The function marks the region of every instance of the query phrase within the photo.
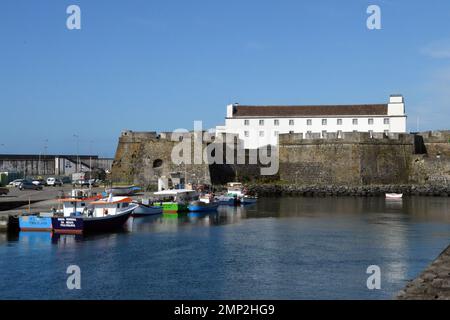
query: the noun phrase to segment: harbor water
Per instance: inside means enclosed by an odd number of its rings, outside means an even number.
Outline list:
[[[437,257],[450,243],[450,198],[430,197],[412,197],[401,200],[386,200],[382,198],[289,198],[261,198],[256,205],[245,207],[220,207],[217,213],[210,214],[164,215],[129,220],[124,232],[88,236],[54,235],[50,233],[22,232],[16,235],[0,234],[0,299],[390,299]],[[69,290],[67,286],[67,268],[72,265],[80,266],[81,274],[81,290]],[[367,289],[367,268],[372,265],[380,266],[381,273],[381,290]]]

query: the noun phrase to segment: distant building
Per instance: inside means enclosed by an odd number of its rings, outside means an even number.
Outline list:
[[[404,99],[402,95],[391,95],[388,104],[333,105],[299,106],[254,106],[234,104],[227,106],[227,114],[224,126],[216,126],[216,134],[227,133],[237,134],[244,144],[244,148],[251,149],[267,145],[278,145],[278,135],[289,133],[303,133],[303,137],[316,136],[324,137],[327,133],[336,133],[338,137],[344,132],[393,133],[406,133],[406,117]]]
[[[0,156],[0,172],[15,172],[25,176],[46,176],[50,175],[61,176],[69,176],[73,173],[80,172],[88,172],[91,168],[96,169],[111,170],[113,159],[101,158],[95,155],[38,155],[4,154]]]

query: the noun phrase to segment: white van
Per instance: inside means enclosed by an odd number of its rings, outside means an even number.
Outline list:
[[[63,182],[59,179],[52,177],[48,178],[47,177],[46,184],[48,186],[62,186],[63,184]]]

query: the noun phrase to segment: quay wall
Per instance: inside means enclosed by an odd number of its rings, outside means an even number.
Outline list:
[[[358,185],[408,183],[409,179],[411,159],[414,152],[414,136],[407,134],[399,134],[387,136],[381,135],[370,137],[368,133],[343,133],[341,138],[331,133],[325,138],[309,137],[303,138],[303,134],[294,134],[280,135],[279,141],[280,167],[280,179],[285,182],[303,185],[319,184],[326,185]]]

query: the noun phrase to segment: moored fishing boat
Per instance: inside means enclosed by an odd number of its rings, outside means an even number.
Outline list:
[[[199,200],[195,200],[197,201],[192,201],[188,206],[189,211],[194,212],[202,212],[217,211],[217,209],[219,205],[217,202],[213,202],[207,203],[203,201]]]
[[[35,213],[37,214],[26,214],[18,217],[19,223],[19,227],[20,231],[34,231],[51,232],[53,228],[52,227],[52,220],[51,216],[40,216],[42,215]]]
[[[179,189],[172,189],[170,190],[166,190],[153,193],[156,196],[163,199],[160,203],[163,208],[163,213],[181,213],[189,211],[188,204],[192,201],[198,198],[198,194],[195,190]]]
[[[233,195],[219,195],[221,196],[216,196],[215,199],[219,204],[219,205],[223,205],[234,206],[240,205],[240,201],[238,197]]]
[[[163,212],[163,207],[161,206],[157,206],[149,205],[141,203],[138,203],[138,207],[133,211],[132,216],[135,217],[148,216],[162,214]]]
[[[232,182],[227,184],[227,194],[215,198],[221,205],[246,205],[255,204],[258,198],[255,196],[251,196],[247,194],[247,191],[241,183],[237,182]]]
[[[97,200],[90,203],[82,212],[76,211],[76,202],[64,202],[64,217],[59,218],[57,217],[52,218],[53,228],[56,233],[72,233],[70,234],[97,232],[102,232],[113,231],[121,228],[139,205],[132,203],[132,199],[127,197],[113,197],[111,194],[110,197],[106,199]]]
[[[106,193],[108,194],[112,194],[114,196],[131,196],[135,194],[137,192],[141,190],[141,188],[134,186],[125,186],[123,187],[113,187],[106,189]]]
[[[242,196],[240,199],[240,203],[243,205],[248,205],[255,204],[257,202],[258,198],[256,197],[246,196]]]

